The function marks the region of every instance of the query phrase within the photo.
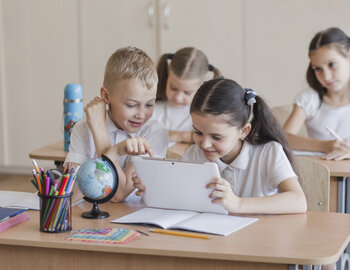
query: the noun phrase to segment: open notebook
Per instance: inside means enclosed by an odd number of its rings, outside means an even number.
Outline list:
[[[10,191],[6,191],[0,190],[0,206],[2,207],[23,208],[27,209],[38,210],[40,209],[39,204],[39,198],[37,194],[38,193],[24,192]]]
[[[145,208],[111,221],[113,223],[136,224],[146,224],[155,225],[165,229],[179,229],[226,236],[247,226],[259,220],[255,218],[240,217],[221,214],[209,213],[200,213],[192,211],[178,210],[172,210],[153,208]]]
[[[228,211],[221,206],[213,203],[209,197],[210,190],[204,187],[215,177],[219,177],[219,172],[216,163],[195,163],[163,159],[139,157],[134,157],[133,162],[138,176],[146,187],[146,193],[143,198],[145,203],[148,207],[110,222],[117,223],[146,224],[156,225],[164,229],[180,229],[226,236],[256,221],[258,219],[232,216],[227,215]]]

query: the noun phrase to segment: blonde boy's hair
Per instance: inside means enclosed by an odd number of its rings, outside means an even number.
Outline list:
[[[119,80],[128,79],[132,79],[136,78],[146,85],[148,89],[153,88],[158,82],[158,78],[156,68],[154,63],[150,57],[146,53],[139,49],[135,47],[126,47],[119,49],[110,56],[106,65],[105,69],[104,80],[103,84],[110,92],[115,83]]]

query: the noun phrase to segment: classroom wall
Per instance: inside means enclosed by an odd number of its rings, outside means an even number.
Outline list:
[[[308,62],[307,49],[311,37],[319,30],[332,26],[339,26],[350,36],[350,21],[347,14],[350,9],[350,0],[283,0],[190,0],[133,0],[55,0],[51,1],[41,0],[0,0],[0,172],[30,172],[31,164],[28,154],[32,150],[63,139],[63,88],[68,83],[82,83],[84,91],[84,103],[99,93],[99,88],[102,82],[105,63],[110,54],[120,47],[128,45],[138,46],[144,50],[155,60],[163,53],[172,52],[184,46],[193,45],[203,50],[208,56],[211,63],[219,67],[226,77],[232,78],[244,85],[255,89],[257,93],[265,98],[271,107],[291,103],[295,95],[306,87],[305,73]],[[54,163],[44,163],[46,167]]]

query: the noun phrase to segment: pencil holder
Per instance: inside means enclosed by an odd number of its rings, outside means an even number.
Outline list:
[[[70,231],[72,228],[72,213],[71,200],[73,192],[66,195],[52,196],[45,195],[38,193],[38,195],[40,198],[40,231],[44,232],[53,233],[57,233]]]

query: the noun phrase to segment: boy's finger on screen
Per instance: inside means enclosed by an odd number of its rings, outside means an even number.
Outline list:
[[[149,145],[146,146],[146,151],[144,152],[148,153],[150,157],[153,157],[153,153]]]
[[[143,143],[141,141],[138,145],[139,152],[142,154],[146,153],[145,147]]]

